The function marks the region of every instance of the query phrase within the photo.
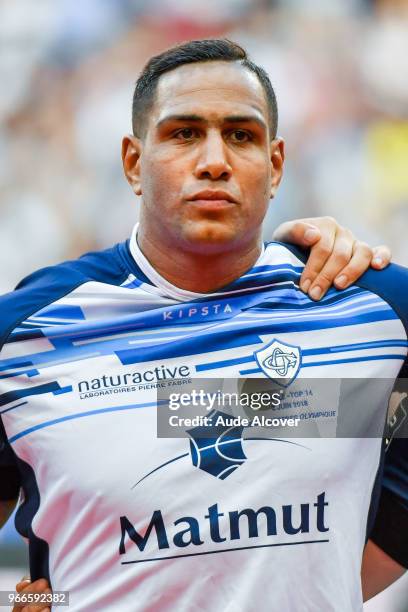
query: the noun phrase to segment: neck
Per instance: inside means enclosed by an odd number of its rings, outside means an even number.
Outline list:
[[[137,238],[138,245],[144,255],[159,274],[176,287],[187,290],[200,293],[206,293],[214,291],[230,283],[238,278],[254,265],[263,249],[260,237],[254,244],[246,245],[240,249],[211,254],[205,254],[186,251],[179,248],[169,247],[165,242],[152,239],[149,234],[139,227]]]

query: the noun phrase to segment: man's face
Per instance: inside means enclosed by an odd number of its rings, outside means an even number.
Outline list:
[[[149,115],[145,135],[142,141],[133,138],[124,140],[125,172],[136,193],[142,193],[141,228],[155,238],[183,249],[198,252],[220,252],[249,245],[259,238],[261,226],[269,201],[281,177],[283,158],[283,144],[281,140],[270,141],[267,103],[263,89],[255,74],[237,63],[221,62],[207,62],[182,66],[162,76],[159,81],[153,108]]]

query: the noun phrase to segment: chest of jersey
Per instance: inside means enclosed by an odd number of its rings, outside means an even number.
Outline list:
[[[124,494],[131,498],[164,475],[172,483],[163,494],[168,504],[169,491],[180,489],[173,484],[190,482],[185,494],[196,496],[205,483],[206,496],[209,487],[251,477],[251,466],[268,464],[267,475],[281,489],[274,457],[292,451],[296,461],[284,460],[286,482],[299,475],[299,464],[305,472],[305,481],[314,482],[321,472],[321,463],[296,440],[306,438],[310,447],[314,439],[339,434],[357,438],[382,431],[390,387],[406,354],[403,326],[388,306],[380,301],[367,305],[368,297],[360,294],[345,308],[336,303],[304,309],[305,297],[297,292],[283,298],[293,306],[285,310],[276,291],[189,304],[173,304],[135,313],[131,300],[123,301],[123,288],[116,288],[105,302],[99,298],[97,309],[83,289],[69,299],[71,309],[78,303],[88,316],[64,326],[47,326],[38,337],[8,344],[2,386],[3,418],[9,439],[18,454],[49,482],[61,482],[61,488],[83,501],[93,492],[117,509]],[[164,405],[170,396],[177,397],[200,388],[210,394],[228,387],[248,395],[263,389],[263,380],[281,391],[280,401],[265,414],[251,405],[241,408],[240,417],[267,416],[275,419],[298,418],[300,425],[296,430],[279,425],[231,428],[237,440],[226,443],[217,459],[197,449],[197,429],[187,427],[166,428],[157,438],[158,416],[171,414]],[[343,473],[352,454],[345,452],[342,462],[335,453],[327,453],[326,471],[334,480]],[[195,407],[192,416],[209,414],[209,405]],[[217,403],[215,412],[228,415],[232,410]],[[226,433],[217,428],[212,440]],[[354,381],[342,387],[341,379]],[[156,504],[160,495],[154,485]],[[289,437],[290,444],[277,440]]]
[[[34,274],[6,299],[0,365],[0,413],[8,439],[18,458],[27,502],[17,512],[16,526],[30,538],[31,574],[39,578],[48,567],[53,589],[71,590],[71,610],[125,610],[188,612],[192,609],[257,611],[273,602],[281,609],[318,609],[342,611],[361,609],[360,563],[373,484],[380,460],[381,440],[389,392],[407,354],[404,307],[389,288],[393,271],[384,274],[385,298],[396,302],[399,315],[375,293],[357,286],[340,293],[331,291],[316,305],[297,288],[303,262],[283,245],[270,244],[250,271],[217,293],[202,296],[168,285],[138,251],[135,233],[127,244]],[[251,398],[238,406],[224,404],[220,397],[234,394]],[[278,401],[266,409],[259,398],[264,393],[277,393]],[[193,405],[192,392],[206,393],[206,405]],[[319,578],[319,589],[310,575],[310,567]],[[292,575],[303,588],[293,590]],[[204,434],[201,419],[211,419]],[[9,333],[13,316],[17,326]]]

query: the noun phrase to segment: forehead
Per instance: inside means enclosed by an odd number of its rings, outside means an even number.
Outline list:
[[[267,122],[268,116],[268,108],[264,90],[258,78],[254,73],[237,62],[213,61],[183,65],[163,75],[159,80],[152,112],[152,118],[155,123],[159,121],[168,114],[198,114],[206,117],[236,114],[246,114],[250,112]]]

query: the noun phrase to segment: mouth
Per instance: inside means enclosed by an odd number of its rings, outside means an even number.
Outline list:
[[[205,190],[194,195],[190,197],[187,201],[192,203],[197,206],[206,208],[211,209],[217,209],[234,206],[237,202],[228,192],[217,190]]]

